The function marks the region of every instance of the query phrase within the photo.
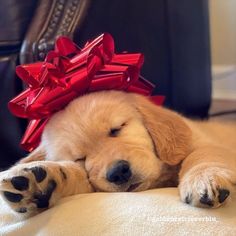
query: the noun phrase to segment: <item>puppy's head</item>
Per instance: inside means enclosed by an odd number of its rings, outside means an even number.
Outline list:
[[[176,165],[186,156],[189,150],[190,132],[180,116],[166,109],[155,106],[144,97],[137,95],[114,91],[93,93],[79,98],[71,102],[64,110],[57,113],[51,118],[45,128],[40,146],[27,158],[30,160],[44,156],[46,160],[58,161],[61,160],[68,160],[76,162],[83,162],[90,181],[97,191],[139,191],[155,187],[162,172],[162,168],[163,164]]]

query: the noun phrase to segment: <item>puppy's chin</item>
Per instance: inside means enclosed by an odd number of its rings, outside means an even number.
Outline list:
[[[126,190],[126,192],[138,192],[146,190],[149,188],[149,184],[147,183],[137,182],[139,183],[131,183]]]
[[[90,183],[91,183],[96,192],[137,192],[144,191],[148,189],[154,188],[155,186],[154,182],[150,180],[151,181],[145,180],[146,181],[140,180],[132,180],[127,183],[119,185],[116,185],[108,182],[104,180],[105,181],[99,181],[99,182],[91,180],[90,178]]]
[[[106,183],[105,185],[104,183],[100,185],[98,183],[94,183],[90,180],[91,183],[96,192],[125,192],[125,189],[121,186],[117,186],[114,184]]]

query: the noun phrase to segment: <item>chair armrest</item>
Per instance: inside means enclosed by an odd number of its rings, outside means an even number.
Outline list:
[[[86,14],[88,8],[90,4],[90,0],[54,0],[50,1],[46,0],[40,0],[34,16],[25,38],[23,42],[20,54],[20,63],[23,64],[41,60],[45,58],[47,52],[53,48],[54,44],[56,38],[61,35],[65,35],[73,38],[74,33],[75,29],[79,28]]]

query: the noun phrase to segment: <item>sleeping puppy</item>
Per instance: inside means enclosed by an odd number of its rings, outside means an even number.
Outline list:
[[[89,94],[78,98],[73,101],[63,110],[53,115],[45,127],[39,147],[19,163],[10,169],[0,173],[0,190],[3,197],[11,208],[27,217],[34,215],[54,205],[60,198],[80,193],[87,193],[95,191],[116,192],[134,192],[161,187],[178,186],[181,200],[194,206],[217,208],[227,201],[234,190],[236,182],[236,125],[219,124],[215,123],[191,121],[170,110],[154,105],[146,98],[140,95],[116,91],[104,91]]]

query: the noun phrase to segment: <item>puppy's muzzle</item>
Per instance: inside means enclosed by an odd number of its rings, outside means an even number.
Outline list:
[[[132,173],[130,167],[129,162],[128,162],[124,160],[121,160],[117,162],[112,166],[112,168],[108,170],[106,177],[108,181],[117,185],[120,185],[125,183],[128,182],[128,181],[132,175]]]

